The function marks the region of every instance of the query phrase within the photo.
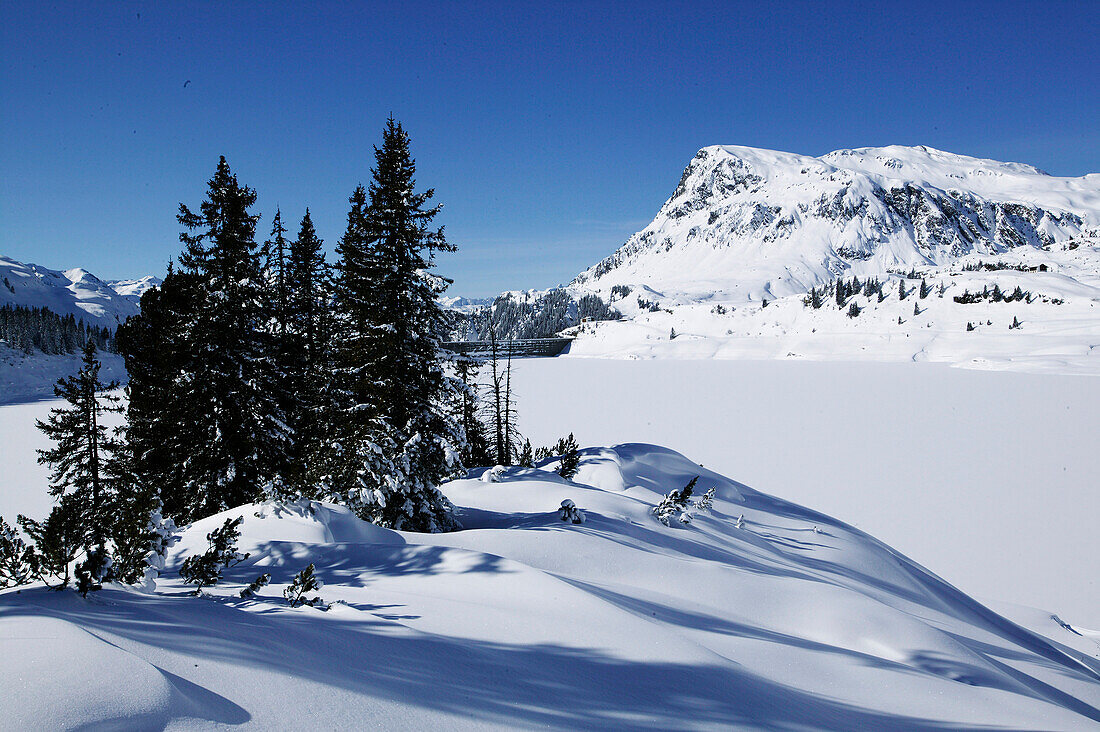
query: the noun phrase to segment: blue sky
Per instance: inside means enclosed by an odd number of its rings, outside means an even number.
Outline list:
[[[343,230],[349,193],[368,177],[373,147],[390,112],[412,135],[420,185],[434,187],[445,208],[440,219],[459,251],[440,260],[440,272],[455,279],[452,293],[483,297],[505,289],[555,286],[609,253],[656,213],[697,148],[713,144],[741,144],[818,155],[839,148],[894,144],[923,144],[965,154],[1031,163],[1056,176],[1100,172],[1100,3],[893,3],[871,3],[316,3],[1,3],[0,18],[0,254],[57,268],[82,266],[108,279],[161,273],[178,251],[177,203],[198,204],[221,153],[244,183],[257,188],[264,234],[277,204],[295,224],[307,204],[330,249]]]

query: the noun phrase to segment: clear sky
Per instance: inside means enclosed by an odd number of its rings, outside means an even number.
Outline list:
[[[178,251],[177,203],[198,204],[222,153],[242,182],[257,189],[264,235],[277,205],[295,225],[307,204],[330,249],[343,230],[350,191],[369,178],[373,147],[390,112],[410,131],[421,186],[435,187],[447,233],[460,251],[441,260],[440,272],[456,280],[451,293],[474,296],[561,283],[615,249],[657,212],[697,148],[714,144],[740,144],[817,155],[845,147],[924,144],[954,152],[1030,163],[1058,176],[1100,172],[1100,2],[874,2],[502,3],[54,3],[5,0],[0,9],[0,253],[55,268],[84,267],[106,279],[161,273]]]

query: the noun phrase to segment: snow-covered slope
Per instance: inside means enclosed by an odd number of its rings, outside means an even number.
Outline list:
[[[718,146],[703,148],[688,165],[675,192],[649,225],[629,239],[618,251],[576,277],[574,286],[608,295],[615,284],[649,288],[668,296],[713,296],[732,301],[759,300],[804,292],[845,272],[863,276],[916,265],[944,264],[967,253],[997,254],[1019,246],[1040,247],[1058,243],[1100,224],[1100,173],[1077,178],[1052,177],[1028,165],[978,159],[927,148],[895,146],[836,151],[818,158],[746,147]]]
[[[84,269],[77,268],[64,271],[51,270],[36,264],[21,263],[0,254],[0,306],[7,304],[29,307],[44,307],[60,315],[72,315],[91,324],[113,328],[138,311],[137,300],[145,289],[156,284],[156,278],[116,283],[125,291],[121,292]]]
[[[150,289],[156,288],[162,283],[163,279],[153,276],[146,276],[138,279],[120,280],[108,282],[108,285],[121,296],[136,304],[138,304],[142,295]]]
[[[677,189],[652,222],[613,254],[581,274],[569,285],[573,297],[596,293],[626,317],[622,322],[592,324],[574,330],[573,355],[618,357],[936,360],[969,367],[1100,373],[1100,359],[1093,357],[1100,333],[1100,173],[1074,178],[1052,177],[1028,165],[972,158],[922,147],[891,147],[836,151],[818,158],[743,147],[717,146],[702,149],[689,164]],[[860,293],[831,302],[838,278],[860,281]],[[804,308],[803,301],[811,288],[828,288],[826,307]],[[923,283],[934,288],[935,299],[909,300],[900,293],[918,290]],[[1004,303],[992,288],[1029,293],[1025,299]],[[884,284],[882,297],[866,285],[868,278]],[[966,297],[985,288],[989,291],[977,304]]]
[[[1093,636],[1041,614],[1031,615],[1039,632],[1012,623],[881,543],[846,524],[724,478],[665,448],[633,444],[588,449],[573,483],[538,469],[510,469],[500,484],[466,479],[446,485],[466,530],[440,535],[407,534],[366,526],[337,505],[315,503],[246,505],[190,526],[169,565],[205,548],[204,535],[228,517],[244,516],[240,549],[253,553],[204,598],[189,597],[170,568],[155,595],[111,588],[88,599],[36,589],[0,592],[1,727],[28,729],[88,726],[206,728],[213,724],[276,728],[397,728],[957,729],[982,726],[1055,730],[1087,729],[1100,723],[1100,649]],[[715,507],[687,524],[660,525],[650,513],[660,496],[699,475],[698,493],[715,488]],[[320,593],[332,609],[287,608],[280,592],[311,561],[325,584]],[[554,510],[567,497],[586,510],[586,524],[564,524]],[[273,579],[255,600],[240,600],[239,590],[262,571]]]

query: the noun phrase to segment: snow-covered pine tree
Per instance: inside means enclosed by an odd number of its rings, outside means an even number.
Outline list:
[[[103,383],[99,376],[101,366],[94,341],[90,340],[85,344],[81,368],[77,374],[58,381],[53,392],[69,406],[52,409],[46,421],[36,420],[36,427],[55,443],[53,448],[39,451],[38,463],[50,465],[50,492],[52,496],[75,495],[75,504],[82,508],[79,518],[79,531],[85,538],[85,560],[77,571],[81,594],[98,589],[110,563],[106,548],[108,527],[111,520],[107,510],[119,487],[112,479],[112,464],[122,444],[103,424],[103,415],[122,412],[118,397],[108,393],[119,387],[117,382]]]
[[[270,573],[262,573],[246,587],[240,591],[239,596],[243,599],[252,599],[260,589],[269,584],[271,577]]]
[[[237,551],[236,543],[240,536],[240,526],[243,522],[243,516],[235,519],[226,519],[222,525],[207,534],[208,548],[205,553],[188,557],[180,567],[180,576],[185,582],[196,585],[195,595],[199,593],[203,587],[216,584],[221,578],[222,570],[240,563],[249,557],[249,553],[242,554]]]
[[[252,189],[240,185],[222,156],[208,187],[208,195],[197,215],[181,203],[178,221],[190,231],[179,235],[186,248],[179,259],[185,272],[195,277],[202,291],[191,330],[186,336],[191,359],[178,385],[194,407],[191,411],[195,423],[189,431],[197,444],[184,445],[179,455],[186,492],[199,499],[199,504],[187,506],[186,518],[194,518],[260,499],[264,484],[281,482],[287,473],[292,440],[281,407],[284,401],[277,367],[276,348],[267,325],[272,321],[261,258],[254,238],[258,217],[248,213],[257,196]]]
[[[274,329],[277,335],[282,335],[287,331],[289,316],[289,283],[288,258],[290,246],[286,238],[287,230],[282,222],[281,210],[277,208],[272,223],[271,238],[265,241],[262,250],[262,257],[265,261],[266,279],[271,291],[270,295],[271,315],[274,322]]]
[[[292,608],[301,605],[314,606],[323,602],[319,596],[308,598],[304,595],[308,592],[313,592],[321,589],[323,583],[314,575],[315,565],[311,563],[296,575],[291,585],[284,589],[284,596]]]
[[[174,524],[167,523],[161,518],[162,503],[155,488],[143,482],[134,470],[130,443],[124,440],[112,466],[112,476],[119,488],[115,493],[109,508],[112,518],[109,533],[112,550],[112,561],[109,578],[128,584],[135,584],[147,577],[150,569],[157,570],[162,563],[169,537],[174,531]]]
[[[345,398],[338,418],[344,465],[355,467],[353,476],[344,469],[336,492],[347,498],[361,517],[383,526],[414,531],[443,531],[456,527],[449,502],[437,487],[460,470],[464,437],[453,404],[461,395],[461,385],[444,371],[439,345],[447,320],[437,299],[448,283],[431,272],[436,251],[455,251],[439,230],[429,228],[440,206],[428,206],[434,191],[415,192],[414,165],[406,132],[391,117],[384,131],[382,146],[376,150],[368,203],[360,186],[353,195],[347,233],[340,241],[336,305],[342,330],[336,341],[337,373]]]
[[[580,458],[578,450],[578,443],[571,432],[567,438],[560,439],[555,447],[555,452],[560,458],[559,466],[556,472],[560,476],[568,480],[575,476],[579,466]]]
[[[285,354],[281,368],[287,385],[285,391],[288,397],[284,406],[287,424],[295,437],[288,475],[289,493],[314,495],[314,484],[322,481],[324,473],[325,434],[324,425],[332,397],[330,340],[333,332],[331,315],[332,285],[330,273],[322,248],[323,243],[317,236],[307,207],[297,237],[290,242],[286,270],[287,303],[285,332],[281,337]]]

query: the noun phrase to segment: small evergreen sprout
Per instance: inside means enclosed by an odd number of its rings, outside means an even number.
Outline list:
[[[670,340],[674,340],[677,336],[677,334],[674,327],[670,329],[670,333],[669,338]]]
[[[973,323],[968,321],[966,329],[968,332],[976,330],[975,329],[975,325],[974,327]]]
[[[899,315],[897,323],[898,325],[902,325],[904,321],[903,320],[901,316]]]
[[[913,314],[914,316],[918,316],[923,312],[925,312],[920,309],[919,304],[919,302],[914,302],[914,309]]]
[[[586,519],[585,515],[581,509],[579,509],[571,499],[566,499],[561,502],[559,513],[560,520],[574,524],[581,524],[585,523]]]
[[[766,308],[769,304],[769,300],[768,302],[767,298],[762,298],[761,305],[761,309]]]
[[[556,472],[561,477],[568,480],[575,476],[580,462],[580,458],[578,450],[578,445],[572,432],[568,437],[560,439],[554,449],[555,453],[560,456],[560,461],[559,466]]]
[[[534,456],[531,443],[529,439],[526,439],[519,456],[518,460],[518,464],[520,467],[531,468],[534,466]]]
[[[0,588],[13,587],[29,583],[34,577],[31,561],[33,554],[33,549],[27,546],[14,527],[8,524],[0,516]]]
[[[323,583],[314,575],[314,563],[310,564],[296,575],[291,585],[284,589],[283,595],[292,608],[302,605],[315,606],[324,602],[318,595],[311,598],[304,597],[306,593],[320,590]]]
[[[245,588],[241,590],[240,597],[244,599],[252,599],[260,589],[269,584],[271,577],[270,573],[262,573]]]
[[[180,568],[180,575],[187,583],[196,585],[195,595],[199,593],[203,587],[215,585],[221,578],[222,570],[239,564],[249,557],[248,553],[242,554],[236,551],[236,542],[240,535],[239,525],[244,521],[242,516],[235,519],[226,519],[223,525],[206,535],[210,548],[203,554],[189,557]]]
[[[1015,315],[1012,324],[1009,325],[1009,329],[1019,329],[1022,324]]]
[[[711,510],[716,493],[716,487],[713,486],[707,490],[703,497],[696,502],[695,508],[697,511],[705,513]]]

